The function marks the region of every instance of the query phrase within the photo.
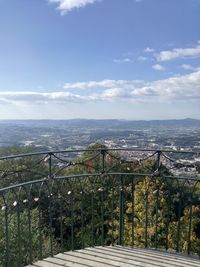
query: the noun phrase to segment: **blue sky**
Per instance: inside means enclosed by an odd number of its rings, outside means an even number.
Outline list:
[[[81,118],[98,118],[143,119],[200,118],[200,0],[56,0],[0,0],[0,119],[58,119]]]

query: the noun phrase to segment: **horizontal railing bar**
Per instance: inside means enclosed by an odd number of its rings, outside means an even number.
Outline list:
[[[99,152],[103,150],[106,151],[122,151],[149,152],[159,152],[168,153],[187,154],[199,154],[200,152],[200,151],[188,151],[182,150],[184,151],[170,150],[160,149],[156,149],[130,148],[100,148],[98,149],[88,149],[64,150],[46,151],[36,152],[32,153],[16,154],[17,155],[4,156],[0,157],[0,161],[3,160],[13,159],[18,158],[35,156],[44,155],[49,155],[62,153],[89,152]]]
[[[60,180],[78,178],[90,177],[103,176],[134,176],[135,178],[140,177],[144,177],[146,176],[151,177],[154,175],[151,173],[127,173],[117,172],[113,172],[111,173],[95,173],[81,174],[66,176],[60,176],[52,178],[45,178],[37,180],[30,181],[14,185],[3,188],[0,188],[0,193],[13,189],[24,186],[34,184],[41,183],[46,181],[55,180]],[[199,181],[200,183],[200,178],[196,177],[192,177],[166,176],[158,176],[158,177],[166,179],[172,179],[177,180],[175,179],[184,180],[192,180],[197,182]]]
[[[44,179],[35,180],[22,183],[14,185],[8,186],[9,187],[0,188],[0,193],[4,192],[5,191],[6,191],[20,187],[25,186],[31,184],[29,185],[34,184],[41,183],[48,180],[47,178],[42,178]]]
[[[64,176],[60,176],[53,178],[56,179],[65,179],[76,178],[98,176],[126,176],[143,177],[147,176],[150,177],[154,177],[156,176],[151,173],[128,173],[116,172],[108,173],[104,172],[106,173],[101,174],[103,173],[86,174],[82,175]],[[172,176],[161,176],[163,175],[159,176],[158,177],[166,179],[172,179],[177,180],[175,179],[184,180],[188,180],[199,181],[200,183],[200,176],[199,178],[197,177]]]

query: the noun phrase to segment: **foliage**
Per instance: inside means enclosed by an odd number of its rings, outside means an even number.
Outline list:
[[[32,209],[29,215],[27,210],[24,210],[19,214],[13,211],[12,213],[8,215],[7,241],[8,243],[6,245],[6,226],[5,215],[6,209],[0,211],[0,219],[1,217],[0,226],[0,266],[18,267],[21,265],[23,266],[28,264],[31,260],[36,261],[35,260],[40,258],[39,251],[39,242],[41,236],[42,251],[42,255],[45,257],[50,254],[50,239],[47,227],[42,228],[40,233],[39,226],[39,213],[38,209]],[[58,251],[58,244],[53,240],[53,245],[54,249]],[[9,254],[7,254],[6,249],[7,245],[9,246]],[[29,217],[30,221],[31,224],[29,224]]]
[[[1,177],[0,186],[15,185],[19,183],[26,182],[25,184],[0,193],[0,266],[6,266],[6,259],[9,260],[9,267],[17,267],[25,265],[40,258],[63,251],[96,245],[120,244],[120,237],[124,245],[131,246],[178,250],[187,253],[200,254],[200,211],[199,204],[200,186],[198,182],[175,179],[163,179],[158,173],[153,176],[141,175],[143,173],[154,172],[157,168],[155,160],[144,160],[141,165],[138,160],[128,161],[121,158],[119,153],[107,151],[106,147],[98,143],[89,147],[87,151],[75,160],[75,164],[69,164],[70,162],[63,160],[62,165],[58,164],[59,159],[54,159],[52,166],[52,173],[62,177],[49,176],[49,158],[42,158],[42,156],[15,159],[0,162]],[[170,172],[165,166],[161,165],[162,173],[169,176]],[[110,171],[117,173],[116,175],[108,175]],[[9,256],[5,249],[9,244]],[[39,180],[33,184],[26,181]],[[12,153],[18,152],[14,149]]]

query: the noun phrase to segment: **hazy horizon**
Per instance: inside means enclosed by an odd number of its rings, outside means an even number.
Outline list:
[[[146,122],[157,121],[200,121],[200,119],[190,118],[184,118],[172,119],[174,118],[168,119],[123,119],[109,118],[103,119],[85,118],[72,118],[68,119],[0,119],[0,122],[9,121],[85,121],[110,121],[122,121],[133,122],[142,121]]]

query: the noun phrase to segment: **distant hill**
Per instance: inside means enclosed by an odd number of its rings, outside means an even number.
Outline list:
[[[177,119],[167,120],[137,120],[139,121],[133,120],[124,120],[110,119],[106,120],[86,119],[81,119],[59,120],[0,120],[0,124],[32,127],[59,127],[65,126],[72,127],[89,128],[93,127],[100,128],[119,128],[128,129],[132,128],[163,127],[200,127],[200,120],[187,118],[185,119],[181,119],[175,120]]]

